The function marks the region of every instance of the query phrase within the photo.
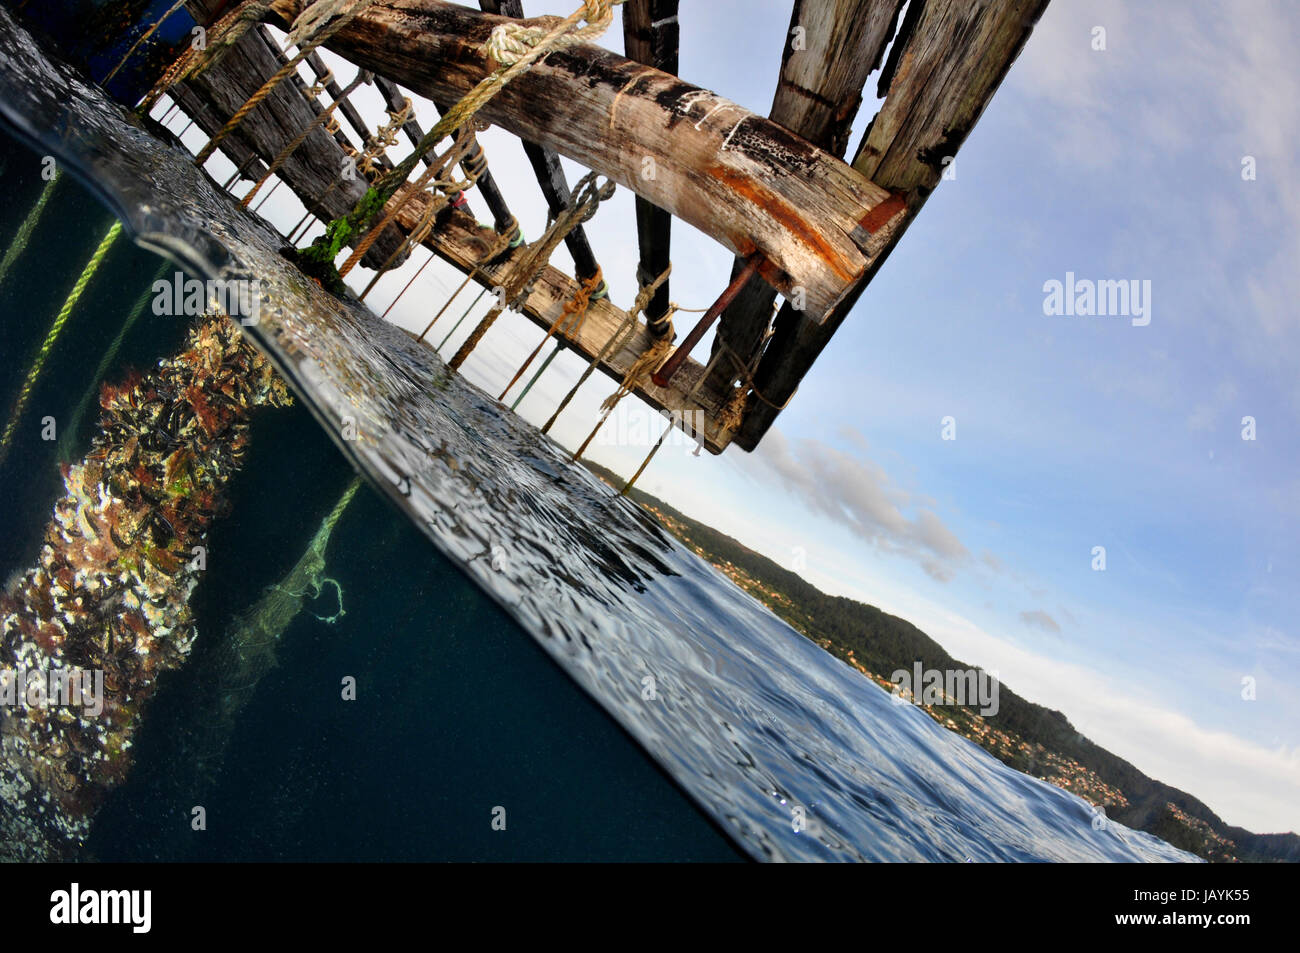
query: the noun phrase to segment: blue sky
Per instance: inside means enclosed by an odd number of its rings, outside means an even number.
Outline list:
[[[1300,86],[1300,6],[1257,0],[1249,9],[1208,2],[1113,3],[1055,0],[956,160],[956,179],[942,183],[757,452],[694,457],[683,442],[668,444],[641,478],[641,487],[794,569],[825,590],[861,599],[912,620],[959,659],[995,670],[1012,690],[1065,713],[1081,731],[1151,775],[1197,795],[1226,820],[1259,831],[1300,830],[1300,637],[1297,631],[1300,485],[1297,474],[1300,253]],[[769,110],[789,18],[788,2],[682,2],[681,75],[763,115]],[[1150,280],[1152,321],[1044,315],[1044,282],[1078,278]],[[705,307],[725,284],[731,256],[680,221],[674,224],[672,297],[685,307]],[[587,228],[618,304],[635,295],[636,248],[631,194],[622,189]],[[543,231],[546,211],[516,140],[496,129],[481,136],[496,176],[531,239]],[[495,396],[542,332],[507,315],[464,369]],[[460,276],[435,262],[389,316],[406,327],[422,327]],[[612,383],[602,376],[588,383],[553,433],[568,448],[582,441]],[[542,423],[583,367],[563,354],[518,410]],[[649,447],[596,441],[591,458],[630,475]],[[369,300],[382,312],[416,265],[384,278]],[[297,220],[299,206],[279,193],[262,211],[281,225]],[[571,13],[572,2],[531,0],[528,13]],[[625,434],[647,413],[624,401]],[[853,150],[874,108],[869,101],[857,119]],[[1106,547],[1106,571],[1092,570],[1093,546]],[[1256,440],[1241,439],[1243,416],[1256,418]],[[956,419],[956,440],[941,439],[943,417]],[[602,42],[621,52],[618,20]],[[1255,701],[1242,699],[1242,678],[1255,678]],[[1106,50],[1093,50],[1095,26],[1106,29]],[[1245,156],[1254,157],[1256,178],[1242,179]],[[572,270],[562,248],[553,263]]]

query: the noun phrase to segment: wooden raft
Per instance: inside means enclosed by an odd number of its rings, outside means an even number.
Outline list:
[[[661,273],[670,260],[671,218],[689,222],[736,255],[733,279],[747,260],[758,260],[758,274],[723,308],[708,366],[692,354],[662,387],[647,381],[635,394],[685,426],[705,421],[698,437],[710,452],[756,447],[936,185],[1032,31],[1048,0],[801,0],[795,0],[771,114],[763,118],[677,77],[678,0],[630,0],[622,8],[625,57],[593,45],[576,45],[540,60],[484,105],[475,117],[519,135],[553,215],[567,206],[569,185],[557,158],[561,154],[635,192],[641,281]],[[495,26],[523,15],[521,0],[480,0],[481,12],[442,0],[378,0],[328,41],[327,48],[378,76],[390,107],[402,96],[396,84],[446,109],[491,71],[482,46]],[[237,54],[173,91],[177,104],[210,134],[284,58],[259,26],[239,41]],[[220,146],[251,179],[323,108],[294,76]],[[346,136],[319,129],[278,173],[315,216],[327,221],[348,211],[365,188],[329,186],[348,148]],[[580,227],[566,239],[579,275],[545,268],[523,305],[524,315],[548,329],[582,283],[596,273],[596,257]],[[441,214],[423,245],[465,272],[482,258],[486,236],[470,215],[452,209]],[[564,343],[589,361],[601,352],[627,315],[605,298],[594,301],[576,338]],[[416,195],[365,259],[373,267],[387,259],[419,221],[428,197]],[[631,339],[599,361],[600,371],[618,380],[654,340],[644,319]],[[877,96],[884,100],[848,164],[849,135],[869,78],[878,71]],[[302,0],[272,0],[266,19],[285,29],[302,10]],[[514,225],[497,183],[483,190],[499,232]],[[513,254],[483,269],[477,280],[488,286],[504,283]],[[188,9],[199,22],[211,22],[225,0],[193,0]],[[646,318],[663,316],[669,299],[666,282],[647,307]],[[744,397],[738,424],[721,413],[739,387]],[[412,143],[422,134],[413,120],[404,129]],[[521,21],[550,28],[557,17]],[[647,156],[654,159],[655,175],[643,175]]]

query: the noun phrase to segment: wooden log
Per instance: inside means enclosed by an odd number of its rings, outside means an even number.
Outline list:
[[[211,136],[281,65],[284,56],[262,26],[249,31],[217,65],[183,83],[208,109],[191,117]],[[349,179],[342,175],[347,154],[323,127],[312,129],[304,143],[288,157],[277,172],[314,215],[326,221],[347,214],[364,195],[368,185],[361,174]],[[316,117],[309,101],[291,81],[279,84],[258,107],[248,114],[235,132],[268,163]],[[363,263],[377,269],[400,247],[403,235],[390,226],[368,251]],[[216,129],[204,124],[216,120]]]
[[[178,84],[167,93],[184,114],[194,121],[195,125],[209,135],[222,127],[227,117],[216,113],[212,106],[194,90],[184,84]],[[241,130],[237,129],[221,143],[220,150],[239,169],[243,169],[245,177],[256,180],[266,173],[267,166],[261,160]]]
[[[898,221],[886,225],[887,241],[866,279],[882,264],[942,177],[944,156],[954,156],[1024,45],[1048,0],[927,0],[922,4],[912,3],[881,77],[886,99],[870,127],[853,163],[857,169],[886,187],[907,195],[907,209]],[[784,310],[755,376],[755,385],[772,405],[786,402],[849,313],[866,281],[820,325]],[[761,400],[752,403],[735,443],[746,450],[754,449],[780,411]]]
[[[715,238],[732,252],[746,257],[757,251],[764,256],[761,277],[785,293],[801,292],[810,315],[819,320],[865,275],[875,250],[861,247],[860,221],[890,196],[835,157],[711,92],[585,43],[551,54],[516,79],[479,110],[478,117],[549,147],[607,176]],[[329,45],[340,54],[439,102],[458,99],[488,73],[483,46],[493,28],[506,20],[437,0],[379,0],[334,36]],[[275,0],[271,13],[283,24],[300,10],[300,0]],[[654,175],[646,175],[647,159],[654,159]],[[554,25],[554,17],[526,23]]]
[[[724,395],[703,386],[703,366],[689,359],[679,368],[669,387],[660,387],[651,382],[635,393],[658,411],[670,411],[673,423],[693,438],[700,439],[709,453],[720,454],[731,440],[731,432],[717,426],[717,413]],[[480,261],[495,235],[479,227],[471,215],[453,209],[424,242],[429,249],[464,272]],[[549,329],[579,288],[578,282],[549,264],[541,273],[524,303],[523,313],[540,328]],[[606,297],[592,301],[576,339],[567,339],[565,344],[589,362],[622,327],[627,314]],[[636,330],[624,346],[615,349],[598,367],[616,383],[653,342],[645,323],[638,321]],[[487,288],[504,284],[518,251],[482,268],[476,280]],[[416,195],[398,211],[397,222],[408,230],[420,220],[428,196]],[[390,202],[400,202],[406,186]]]
[[[571,190],[556,152],[528,140],[521,140],[527,159],[532,167],[552,217],[558,216],[570,204]],[[579,224],[565,238],[566,247],[574,261],[576,272],[579,278],[589,278],[595,275],[598,265],[583,227]],[[524,17],[521,0],[479,0],[480,7],[484,12],[520,19]]]
[[[879,67],[885,49],[894,34],[902,0],[795,0],[783,55],[780,78],[769,118],[836,156],[845,155],[852,124],[862,100],[862,90],[871,72]],[[733,356],[721,357],[712,373],[721,388],[754,364],[772,319],[775,292],[769,287],[753,282],[722,315],[712,353],[725,346]],[[733,266],[733,277],[743,265],[743,259],[737,258]]]
[[[680,31],[678,20],[678,0],[630,0],[623,8],[624,49],[628,58],[670,74],[677,74]],[[639,284],[650,283],[670,265],[672,215],[641,196],[636,196],[635,207],[639,252]],[[667,335],[667,323],[656,323],[667,311],[670,301],[670,280],[665,280],[658,288],[648,304],[645,313],[648,319]]]

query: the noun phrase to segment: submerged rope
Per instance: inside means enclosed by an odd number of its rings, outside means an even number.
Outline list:
[[[33,207],[19,228],[0,262],[0,284],[5,277],[18,257],[24,251],[61,175],[61,170],[56,167],[54,173],[45,186]]]
[[[71,460],[73,442],[86,411],[98,392],[100,382],[104,377],[110,365],[115,358],[126,335],[148,305],[153,296],[153,285],[173,267],[171,263],[164,260],[137,300],[132,310],[103,355],[82,397],[62,431],[58,452],[59,457],[64,460]]]
[[[148,41],[163,24],[167,20],[185,4],[188,0],[178,0],[132,45],[113,69],[105,76],[100,85],[106,87],[111,80],[122,70],[141,45]]]
[[[41,375],[45,364],[65,325],[86,287],[97,271],[109,250],[121,233],[122,227],[120,222],[115,221],[103,238],[79,277],[52,325],[25,380],[3,434],[0,438],[0,464],[6,458],[19,421]]]

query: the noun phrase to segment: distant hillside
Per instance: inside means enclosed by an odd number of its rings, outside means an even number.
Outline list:
[[[1300,861],[1300,837],[1295,834],[1257,834],[1228,825],[1194,796],[1153,779],[1078,733],[1062,713],[1026,701],[1002,683],[999,689],[999,712],[985,719],[974,708],[949,705],[927,708],[932,717],[975,742],[1013,768],[1057,784],[1104,808],[1107,816],[1133,828],[1144,830],[1210,861]],[[972,667],[952,658],[938,643],[907,621],[848,598],[827,595],[791,571],[635,488],[630,496],[691,549],[725,573],[800,632],[888,689],[888,675],[899,669],[910,670],[918,659],[926,669],[967,669]],[[584,461],[594,474],[617,488],[623,485],[622,479],[599,465]]]

